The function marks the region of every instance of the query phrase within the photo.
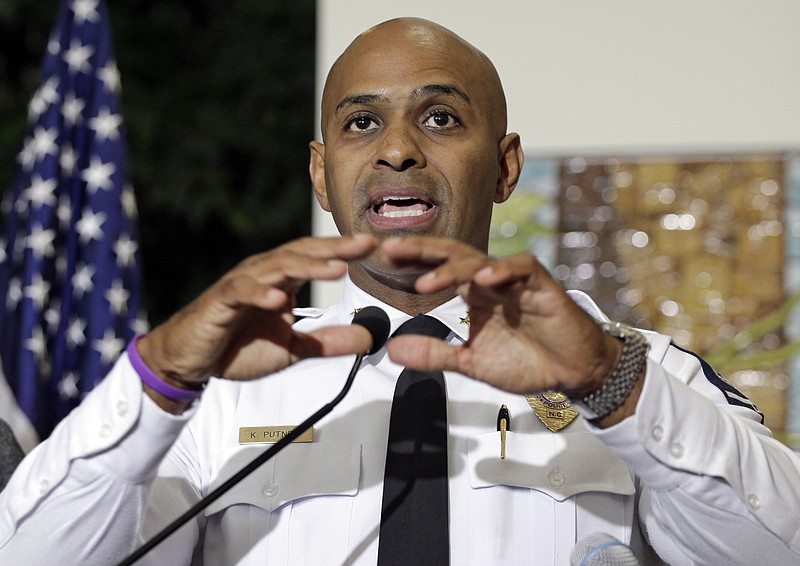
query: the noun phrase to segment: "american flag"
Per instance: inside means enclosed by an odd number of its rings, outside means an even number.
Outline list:
[[[29,128],[17,160],[18,169],[10,192],[3,200],[4,233],[0,248],[0,355],[2,369],[21,407],[43,438],[105,376],[129,339],[144,326],[139,309],[139,252],[135,228],[136,208],[132,188],[126,183],[125,140],[119,105],[120,79],[112,50],[107,10],[104,0],[62,0],[57,23],[44,55],[41,84],[29,104]]]

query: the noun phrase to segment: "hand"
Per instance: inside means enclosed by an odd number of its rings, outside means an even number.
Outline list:
[[[358,326],[322,328],[307,334],[296,332],[291,326],[294,321],[291,311],[296,292],[308,280],[330,280],[342,277],[347,271],[347,261],[362,258],[377,248],[377,241],[368,234],[334,238],[306,238],[294,241],[268,252],[252,256],[241,263],[190,304],[139,341],[139,351],[147,365],[157,374],[169,382],[184,386],[207,381],[211,375],[234,380],[250,380],[279,370],[301,359],[314,356],[333,356],[367,351],[371,338],[366,330]]]
[[[425,295],[453,286],[469,305],[470,339],[463,347],[452,346],[430,338],[409,335],[391,339],[388,353],[396,362],[422,370],[450,370],[459,372],[511,392],[529,394],[546,390],[560,391],[575,399],[599,388],[616,363],[622,348],[620,341],[608,335],[575,303],[532,255],[525,253],[496,260],[462,242],[433,238],[410,237],[386,239],[380,249],[387,259],[398,264],[418,263],[429,267],[430,271],[416,280],[415,288]]]

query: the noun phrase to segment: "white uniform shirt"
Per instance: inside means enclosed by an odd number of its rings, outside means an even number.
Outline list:
[[[551,433],[535,416],[524,397],[508,393],[458,374],[445,372],[448,403],[451,564],[567,564],[576,540],[602,530],[631,545],[643,560],[650,560],[639,526],[668,563],[800,563],[800,477],[797,457],[770,436],[748,404],[710,382],[698,358],[670,346],[668,337],[647,332],[651,345],[645,386],[635,416],[607,430],[597,430],[579,418],[561,432]],[[197,408],[178,418],[164,413],[142,393],[140,381],[124,355],[106,379],[22,465],[0,498],[0,563],[9,556],[28,566],[53,563],[53,556],[75,557],[75,564],[110,564],[123,559],[139,542],[136,526],[142,521],[144,541],[267,448],[264,444],[239,444],[241,427],[295,426],[338,395],[354,357],[307,360],[277,374],[247,384],[213,379]],[[366,359],[347,397],[315,427],[313,442],[292,444],[211,505],[200,517],[158,546],[142,563],[190,564],[194,547],[207,564],[374,564],[376,560],[388,422],[395,381],[402,369],[386,357],[385,349]],[[377,301],[347,281],[344,297],[336,306],[299,321],[299,330],[350,323],[354,309],[372,304],[385,308],[395,330],[409,316]],[[457,298],[429,313],[451,328],[450,342],[463,343],[468,334],[465,303]],[[497,414],[504,403],[512,414],[505,459],[501,461]],[[595,317],[603,317],[588,297],[576,293],[571,296]]]

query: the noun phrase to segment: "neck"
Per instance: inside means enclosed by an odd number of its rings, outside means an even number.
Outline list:
[[[367,269],[361,264],[354,264],[350,263],[349,276],[354,284],[374,297],[391,306],[410,315],[425,314],[456,296],[455,288],[448,288],[438,292],[429,294],[419,294],[414,287],[414,282],[424,272],[379,272]]]

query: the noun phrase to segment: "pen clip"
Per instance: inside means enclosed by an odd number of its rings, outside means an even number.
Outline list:
[[[510,429],[510,414],[506,405],[504,403],[498,412],[497,423],[497,429],[500,433],[501,446],[500,451],[500,458],[505,460],[506,438],[506,434]]]
[[[502,422],[505,421],[505,426],[506,430],[510,430],[510,414],[507,407],[504,403],[500,408],[498,413],[497,420],[497,430],[500,431],[502,430]]]

